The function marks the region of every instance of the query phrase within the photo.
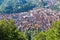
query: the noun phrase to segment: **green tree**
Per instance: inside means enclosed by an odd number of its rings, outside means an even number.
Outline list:
[[[32,40],[46,40],[46,35],[44,31],[39,32],[37,35],[34,36]]]
[[[43,31],[42,31],[38,33],[34,36],[33,36],[32,40],[60,40],[60,20],[56,20],[58,21],[54,21],[52,24],[52,26],[49,30]]]
[[[58,20],[52,23],[52,28],[47,31],[46,34],[46,40],[60,40],[60,20]]]
[[[46,40],[56,40],[57,38],[56,33],[57,32],[52,29],[51,29],[47,31],[46,34]]]
[[[26,35],[21,32],[17,30],[16,29],[16,28],[13,21],[11,20],[7,21],[9,20],[0,20],[0,40],[27,40],[26,37]]]
[[[54,22],[52,26],[53,26],[53,27],[56,32],[57,40],[60,40],[60,20],[59,20],[55,22]]]

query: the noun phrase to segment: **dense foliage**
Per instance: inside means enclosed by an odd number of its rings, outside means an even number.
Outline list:
[[[0,40],[28,40],[26,39],[31,40],[60,40],[60,20],[53,22],[52,26],[49,30],[43,31],[33,30],[29,30],[25,32],[22,32],[21,30],[21,32],[17,30],[15,26],[13,21],[11,19],[10,21],[6,20],[0,20]],[[27,37],[26,38],[26,36],[27,36]]]
[[[47,31],[42,31],[37,34],[38,35],[33,36],[33,39],[31,40],[60,40],[60,20],[59,20],[55,22],[53,22],[52,27],[52,28]]]
[[[20,32],[17,30],[16,29],[13,21],[11,19],[10,21],[6,20],[0,20],[0,40],[27,40],[26,37],[26,35],[21,32]]]

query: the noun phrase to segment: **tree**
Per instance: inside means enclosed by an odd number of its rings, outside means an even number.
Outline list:
[[[0,40],[27,40],[26,37],[26,35],[21,32],[17,30],[16,29],[16,28],[13,21],[11,20],[7,21],[9,20],[0,20]]]
[[[56,20],[58,21],[54,21],[52,24],[52,26],[49,30],[43,31],[42,31],[38,33],[34,36],[33,36],[32,40],[60,40],[60,20]]]
[[[46,40],[46,35],[44,31],[39,32],[37,35],[34,36],[32,40]]]
[[[60,40],[60,20],[56,20],[58,21],[54,21],[52,24],[52,28],[47,31],[46,34],[46,40]]]
[[[55,22],[54,22],[52,26],[53,26],[53,27],[56,32],[57,40],[60,40],[60,20],[59,20]]]
[[[47,31],[46,34],[46,40],[56,40],[57,38],[56,34],[54,30],[51,29]]]

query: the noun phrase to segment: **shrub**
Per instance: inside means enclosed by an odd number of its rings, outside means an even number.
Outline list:
[[[17,30],[16,29],[16,28],[13,21],[11,19],[10,21],[6,20],[0,20],[0,40],[27,40],[26,37],[26,35],[25,35],[21,32]]]

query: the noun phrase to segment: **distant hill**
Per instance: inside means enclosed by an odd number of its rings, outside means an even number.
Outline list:
[[[41,7],[46,8],[50,8],[54,10],[56,9],[60,9],[58,8],[59,4],[55,5],[59,0],[56,2],[56,0],[0,0],[0,12],[3,13],[16,13],[28,11],[33,9],[34,8],[40,8]],[[57,7],[57,5],[58,5],[58,6]]]
[[[0,1],[0,12],[3,13],[14,13],[21,12],[28,11],[34,8],[36,6],[30,2],[29,2],[25,0],[3,0],[5,1]]]

